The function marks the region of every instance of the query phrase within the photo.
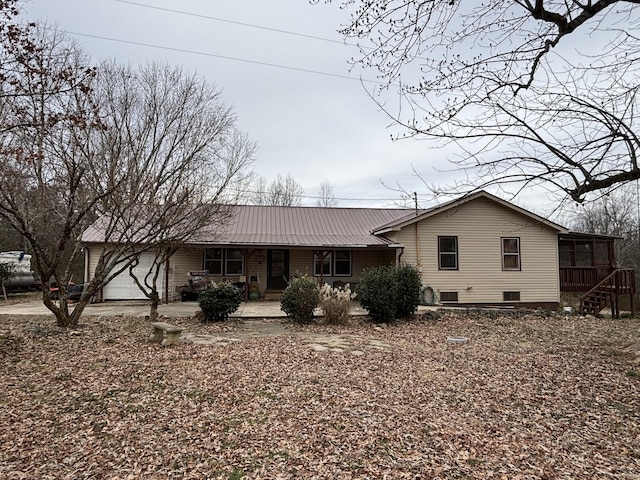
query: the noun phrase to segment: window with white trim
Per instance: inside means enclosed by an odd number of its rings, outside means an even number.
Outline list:
[[[336,250],[334,251],[314,251],[314,276],[351,276],[352,272],[352,252],[348,250]]]
[[[226,275],[242,275],[244,272],[244,256],[239,249],[226,249],[226,256],[225,269]]]
[[[242,275],[244,272],[244,257],[241,250],[236,249],[210,248],[204,250],[204,256],[203,265],[210,275]]]
[[[521,270],[520,253],[520,237],[502,237],[502,266],[503,270]]]
[[[351,256],[351,251],[345,250],[339,250],[334,252],[334,276],[351,276],[352,264]]]
[[[314,276],[327,276],[331,275],[331,270],[332,256],[330,251],[314,251]]]
[[[209,274],[214,275],[222,275],[223,269],[223,249],[219,248],[209,248],[204,250],[204,268]]]

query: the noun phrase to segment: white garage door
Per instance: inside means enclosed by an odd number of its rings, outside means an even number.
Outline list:
[[[129,274],[129,269],[126,269],[107,284],[103,289],[103,300],[141,300],[148,299],[136,284]],[[136,276],[144,286],[144,276],[148,273],[154,259],[154,255],[150,253],[143,253],[140,257],[140,263],[133,271]],[[164,266],[162,266],[158,280],[157,290],[161,298],[163,294],[164,274]]]

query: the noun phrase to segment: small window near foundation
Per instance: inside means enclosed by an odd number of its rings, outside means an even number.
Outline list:
[[[440,292],[440,298],[441,302],[458,302],[458,292]]]
[[[503,301],[520,301],[520,292],[518,291],[507,291],[503,292]]]

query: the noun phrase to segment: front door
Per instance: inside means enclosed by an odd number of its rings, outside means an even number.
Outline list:
[[[267,288],[270,289],[284,290],[287,285],[289,274],[289,251],[280,249],[267,250]]]

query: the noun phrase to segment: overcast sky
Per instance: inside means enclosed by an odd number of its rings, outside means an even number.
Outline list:
[[[431,205],[426,188],[413,172],[413,166],[430,182],[441,185],[450,184],[453,176],[441,172],[452,167],[447,162],[448,152],[417,140],[391,141],[391,135],[401,132],[368,96],[367,90],[376,79],[374,71],[350,70],[349,59],[359,54],[356,47],[345,45],[337,31],[348,19],[348,14],[335,4],[310,5],[307,0],[183,0],[179,2],[164,0],[28,0],[24,3],[25,19],[44,20],[71,34],[96,62],[108,57],[135,65],[151,61],[165,62],[202,75],[222,91],[224,101],[234,107],[240,128],[258,143],[255,171],[270,180],[278,174],[291,174],[305,189],[304,205],[314,205],[322,180],[330,181],[339,206],[393,206],[401,196],[382,184],[417,192],[422,207]],[[525,193],[517,202],[523,206],[542,214],[551,207],[534,195]],[[394,102],[392,95],[385,101]]]

